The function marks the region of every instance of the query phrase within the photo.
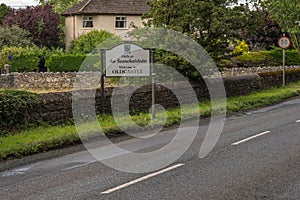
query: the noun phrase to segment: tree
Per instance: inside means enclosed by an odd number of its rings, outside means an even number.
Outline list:
[[[11,27],[0,27],[0,49],[1,49],[5,46],[6,46],[25,47],[33,44],[32,38],[29,37],[30,33],[15,25]]]
[[[266,8],[270,13],[270,17],[277,22],[282,29],[282,31],[290,34],[292,41],[293,45],[297,50],[300,54],[300,24],[296,23],[296,22],[300,20],[300,5],[299,0],[264,0],[266,1],[262,1],[262,5],[266,7]]]
[[[237,3],[237,1],[231,0],[185,0],[187,1],[179,0],[161,0],[159,1],[150,1],[150,12],[146,14],[142,17],[148,20],[148,25],[150,26],[163,27],[175,30],[188,35],[194,39],[206,49],[214,58],[218,58],[218,56],[223,55],[226,50],[231,39],[233,38],[237,23],[241,13],[239,12],[231,6],[233,3]]]
[[[282,34],[280,26],[276,22],[270,18],[269,12],[259,7],[254,8],[252,5],[250,9],[250,7],[247,3],[246,5],[242,5],[243,9],[242,13],[244,14],[244,18],[242,21],[243,25],[241,27],[238,31],[238,38],[246,41],[250,46],[251,50],[257,50],[270,49],[276,45],[278,39]]]
[[[54,10],[55,10],[55,12],[60,14],[72,6],[82,1],[83,0],[35,0],[38,2],[42,5],[52,4],[50,5],[52,5]]]
[[[2,22],[5,16],[11,12],[11,8],[5,4],[2,3],[0,6],[0,24],[2,24]]]
[[[9,26],[17,25],[23,29],[28,31],[34,42],[37,46],[42,47],[56,47],[61,45],[61,41],[60,39],[62,32],[59,28],[60,23],[60,19],[59,14],[55,13],[51,5],[48,4],[44,6],[28,7],[25,9],[16,10],[7,15],[4,19],[3,22],[4,25]]]

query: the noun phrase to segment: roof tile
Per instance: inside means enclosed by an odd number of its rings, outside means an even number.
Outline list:
[[[148,0],[83,0],[83,1],[75,5],[64,12],[61,14],[65,16],[67,15],[86,14],[125,14],[136,15],[140,15],[149,11],[150,6],[146,4]]]

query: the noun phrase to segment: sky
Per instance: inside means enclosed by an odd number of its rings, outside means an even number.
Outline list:
[[[0,0],[0,4],[3,3],[9,6],[34,6],[38,4],[37,1],[38,0]],[[240,3],[245,2],[245,0],[239,0]]]
[[[0,4],[3,3],[9,6],[34,6],[38,4],[36,0],[0,0]]]

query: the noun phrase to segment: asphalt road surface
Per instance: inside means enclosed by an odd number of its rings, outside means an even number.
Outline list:
[[[170,199],[174,200],[191,199],[211,200],[236,199],[246,199],[300,200],[300,100],[294,100],[288,102],[250,112],[232,116],[226,118],[225,126],[221,136],[216,146],[205,158],[200,159],[198,155],[203,139],[203,133],[207,128],[208,123],[206,120],[200,121],[199,133],[190,147],[176,162],[159,170],[147,173],[128,173],[115,170],[97,161],[86,151],[74,153],[69,155],[49,160],[42,161],[0,173],[0,199],[26,199],[30,200],[39,199],[116,199],[140,200],[145,199]],[[141,152],[150,151],[162,147],[174,137],[176,130],[168,130],[158,135],[155,139],[144,142],[138,139],[132,139],[120,142],[119,146],[130,151]],[[99,152],[103,159],[113,159],[121,165],[129,164],[120,154],[116,156],[108,145]],[[171,154],[165,153],[154,159],[167,159]],[[138,166],[144,163],[134,163]]]

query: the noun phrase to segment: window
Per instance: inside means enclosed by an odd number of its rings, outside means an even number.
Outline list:
[[[126,29],[127,27],[127,18],[125,17],[116,17],[115,24],[115,28],[121,28]]]
[[[83,28],[93,28],[93,17],[85,16],[83,18]]]

